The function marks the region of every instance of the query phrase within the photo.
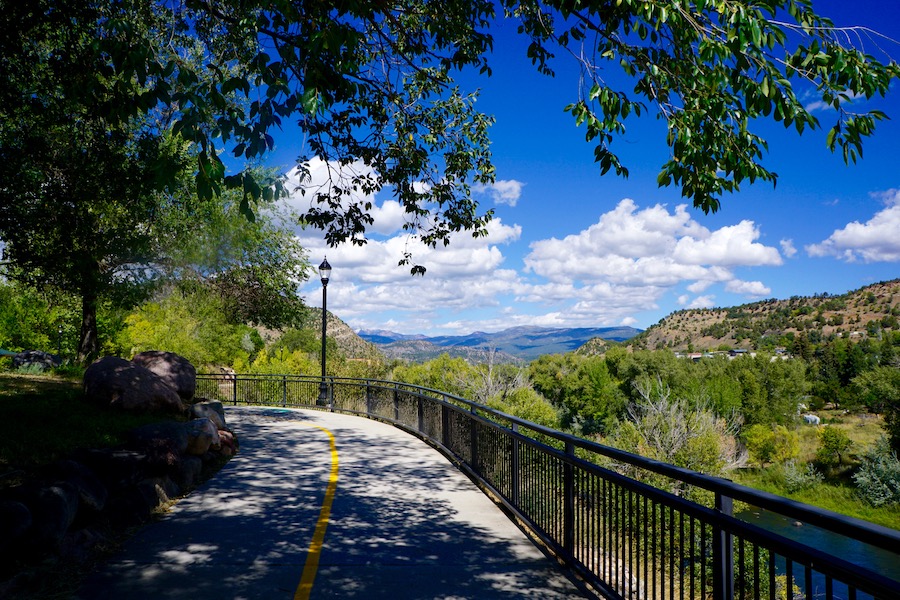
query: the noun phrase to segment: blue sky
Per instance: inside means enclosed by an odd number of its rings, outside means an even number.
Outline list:
[[[497,118],[490,136],[498,183],[476,194],[483,205],[496,211],[487,238],[455,237],[449,247],[433,250],[420,248],[399,229],[403,216],[386,191],[374,197],[376,223],[366,246],[327,248],[319,232],[299,232],[314,266],[326,255],[334,270],[328,290],[328,309],[354,327],[431,335],[495,331],[518,325],[562,327],[629,325],[644,329],[678,309],[735,305],[766,298],[845,292],[871,283],[900,277],[900,88],[884,100],[857,103],[860,109],[881,108],[891,117],[866,144],[862,161],[849,166],[825,148],[825,134],[835,113],[816,108],[823,129],[799,136],[773,123],[760,130],[771,144],[763,163],[779,174],[778,184],[745,184],[740,192],[723,197],[720,212],[709,215],[692,208],[675,187],[658,188],[655,177],[668,154],[663,123],[651,116],[627,121],[628,132],[612,144],[631,173],[626,180],[610,174],[601,177],[590,146],[563,107],[577,98],[577,75],[560,60],[554,80],[538,74],[525,57],[525,43],[515,35],[515,22],[505,22],[496,30],[492,78],[464,77],[464,84],[481,88],[480,110]],[[814,3],[819,11],[842,25],[865,25],[900,40],[900,7],[895,0],[869,0],[853,3],[829,0]],[[295,135],[276,136],[277,147],[270,164],[288,165],[301,151]],[[429,269],[424,277],[410,277],[408,268],[396,265],[407,248]],[[300,289],[309,306],[321,306],[321,286],[316,277]],[[900,43],[880,40],[881,48],[900,58]],[[867,41],[867,50],[876,55],[880,49]]]

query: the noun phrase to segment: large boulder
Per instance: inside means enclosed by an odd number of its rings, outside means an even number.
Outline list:
[[[12,363],[13,369],[35,369],[41,371],[48,370],[61,365],[62,361],[60,357],[49,353],[37,350],[27,350],[19,353],[13,356]]]
[[[132,362],[148,369],[157,375],[170,387],[176,391],[183,401],[188,401],[193,398],[196,388],[196,369],[188,360],[174,353],[159,351],[146,351],[133,356]]]
[[[215,424],[218,429],[226,429],[225,413],[223,404],[219,401],[215,401],[205,400],[191,405],[189,413],[192,418],[209,418]]]
[[[131,431],[128,436],[128,447],[142,453],[146,458],[146,467],[153,472],[164,472],[170,468],[177,466],[188,447],[189,441],[188,431],[185,423],[174,421],[165,421],[167,422],[148,424],[137,428]]]
[[[28,533],[30,545],[38,551],[53,550],[58,548],[69,527],[73,523],[79,507],[79,492],[72,484],[62,482],[46,487],[40,487],[23,502],[31,512],[32,518],[32,525]]]
[[[88,399],[102,406],[118,408],[134,412],[158,412],[179,413],[184,412],[185,408],[179,395],[156,374],[144,367],[117,357],[104,357],[93,363],[86,371],[84,377],[84,390]]]
[[[218,447],[220,443],[219,431],[211,420],[207,418],[200,418],[191,420],[187,423],[188,437],[189,441],[186,453],[190,455],[201,456],[205,454],[213,447]]]
[[[0,500],[0,557],[4,557],[14,549],[16,545],[32,525],[32,517],[31,512],[23,503],[12,500]]]
[[[96,512],[102,511],[107,500],[108,490],[95,473],[82,464],[73,460],[64,460],[57,463],[50,468],[48,473],[58,482],[64,482],[73,486],[78,493],[81,507]]]

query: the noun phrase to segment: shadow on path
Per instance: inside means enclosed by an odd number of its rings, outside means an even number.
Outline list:
[[[323,426],[335,435],[340,463],[337,488],[311,598],[463,599],[583,598],[571,583],[473,483],[426,443],[389,425],[357,417],[322,412],[230,407],[227,415],[241,442],[241,451],[207,484],[177,504],[169,516],[141,531],[113,560],[87,580],[77,599],[164,598],[201,600],[207,598],[294,598],[327,486],[331,463],[327,434],[311,425]]]

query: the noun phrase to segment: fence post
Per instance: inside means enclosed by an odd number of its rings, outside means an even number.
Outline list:
[[[564,510],[563,520],[564,534],[563,545],[566,555],[563,559],[567,562],[571,562],[574,556],[575,542],[575,500],[574,467],[570,461],[574,456],[574,444],[570,441],[565,441],[565,454],[567,459],[564,463],[563,470]]]
[[[512,454],[511,458],[512,482],[511,480],[512,493],[511,501],[514,507],[519,508],[520,486],[520,444],[518,436],[516,435],[519,431],[519,424],[514,422],[512,425],[512,430],[514,434],[511,438],[512,442]]]
[[[481,475],[481,471],[478,465],[477,432],[477,421],[475,418],[476,413],[474,406],[470,406],[470,447],[471,467],[475,473]]]
[[[395,383],[393,393],[394,421],[399,421],[399,384]]]
[[[328,383],[327,396],[328,408],[330,412],[334,412],[334,378],[331,378],[329,385]]]
[[[417,429],[420,433],[424,433],[424,405],[423,407],[424,401],[421,395],[419,394],[417,404]]]
[[[372,416],[373,409],[372,408],[372,404],[373,400],[370,381],[367,378],[366,383],[366,413],[368,416]]]
[[[713,599],[718,600],[731,600],[734,596],[734,575],[732,535],[719,526],[713,525]],[[716,492],[715,501],[715,509],[722,514],[732,516],[733,512],[733,499],[724,495],[720,492]]]
[[[282,376],[282,407],[286,407],[287,405],[287,391],[286,376]]]
[[[237,406],[237,393],[238,379],[238,375],[235,373],[234,375],[232,389],[233,387],[232,393],[232,397],[233,405]]]
[[[449,409],[446,403],[441,405],[441,430],[442,428],[441,437],[442,443],[445,448],[450,449],[450,418]]]

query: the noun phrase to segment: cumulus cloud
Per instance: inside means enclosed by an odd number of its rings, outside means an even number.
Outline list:
[[[640,207],[632,200],[625,198],[586,229],[568,236],[533,241],[523,259],[524,269],[507,259],[506,249],[523,239],[522,227],[495,219],[487,226],[488,236],[474,238],[468,233],[454,234],[448,247],[427,248],[414,237],[402,232],[358,246],[344,245],[331,249],[311,233],[301,241],[315,261],[325,253],[334,268],[329,293],[329,305],[354,327],[383,328],[386,321],[404,322],[403,332],[413,332],[497,330],[519,325],[564,326],[611,326],[635,324],[637,313],[658,310],[661,297],[684,285],[689,293],[678,300],[684,307],[712,307],[715,297],[708,288],[719,284],[729,292],[750,296],[766,295],[770,290],[760,281],[740,281],[732,271],[738,267],[771,266],[782,264],[779,250],[760,243],[760,231],[751,220],[709,231],[691,218],[685,205]],[[408,252],[428,270],[424,277],[410,277],[409,268],[396,264]],[[388,203],[381,203],[379,219],[391,223],[390,213],[398,211]],[[310,294],[319,294],[317,280],[306,286]]]
[[[700,296],[696,298],[685,306],[687,307],[685,308],[692,309],[711,308],[715,306],[715,296],[709,295],[704,296]]]
[[[735,279],[726,283],[725,287],[726,291],[747,296],[762,298],[767,296],[771,293],[771,289],[759,281],[743,281]]]
[[[674,258],[678,263],[704,265],[718,265],[727,267],[740,266],[782,265],[782,259],[777,249],[756,242],[760,235],[759,230],[752,221],[745,220],[736,225],[723,227],[702,238],[686,236],[678,240],[673,253]]]
[[[759,229],[749,220],[711,232],[691,219],[684,205],[679,205],[672,213],[662,204],[640,210],[632,200],[621,200],[614,210],[603,215],[598,222],[582,232],[560,239],[554,238],[533,242],[525,263],[528,270],[552,281],[575,279],[587,282],[613,281],[621,285],[670,287],[686,281],[693,281],[693,291],[700,291],[712,283],[733,280],[730,268],[740,266],[781,265],[781,257],[777,249],[758,243]]]
[[[790,258],[796,255],[797,251],[793,243],[793,239],[782,239],[779,244],[785,257]]]
[[[822,257],[831,256],[849,262],[900,262],[900,190],[892,189],[874,195],[885,203],[886,207],[864,223],[853,221],[841,229],[836,230],[826,239],[819,243],[805,246],[807,253],[813,257]]]
[[[514,180],[496,180],[493,184],[485,186],[478,186],[473,189],[478,192],[486,193],[491,196],[495,203],[515,207],[521,195],[524,183]]]

